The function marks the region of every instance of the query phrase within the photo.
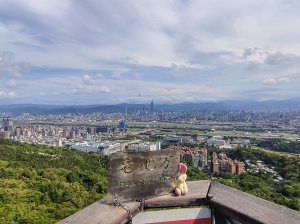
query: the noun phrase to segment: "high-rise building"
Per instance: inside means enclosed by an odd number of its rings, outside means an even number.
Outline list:
[[[15,131],[15,135],[18,139],[22,134],[22,130],[21,127],[17,127]]]
[[[225,171],[230,173],[232,175],[236,173],[236,165],[234,161],[230,159],[227,161],[226,162],[225,167]]]
[[[96,129],[96,133],[110,133],[112,130],[114,128],[109,125],[100,125],[102,126],[97,126]]]
[[[214,173],[218,174],[220,170],[219,164],[218,160],[214,160],[216,161],[213,161],[213,173],[216,174]]]
[[[119,130],[121,131],[125,131],[126,133],[127,129],[127,125],[125,121],[120,121],[119,124]]]
[[[245,167],[244,163],[239,161],[235,161],[236,167],[236,173],[240,175],[241,174],[244,172],[245,168],[243,167]]]
[[[95,135],[96,131],[96,128],[94,127],[88,127],[87,129],[87,133],[91,135]]]
[[[151,112],[153,115],[154,110],[153,99],[151,102]]]
[[[13,120],[12,122],[11,118],[7,117],[3,117],[2,124],[4,131],[12,132],[13,130]]]

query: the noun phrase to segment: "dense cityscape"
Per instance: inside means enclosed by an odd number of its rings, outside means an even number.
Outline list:
[[[36,115],[25,113],[14,116],[9,116],[3,113],[2,124],[0,131],[0,139],[10,139],[24,143],[44,145],[58,147],[65,147],[86,152],[96,152],[106,156],[118,152],[134,152],[153,151],[167,149],[180,149],[182,159],[187,163],[211,175],[216,175],[220,173],[241,174],[245,172],[262,170],[273,175],[275,182],[284,180],[272,167],[264,165],[263,161],[250,162],[250,160],[240,161],[235,158],[231,158],[226,155],[225,151],[239,147],[248,148],[252,147],[259,148],[258,141],[282,138],[288,141],[298,142],[300,138],[300,113],[296,111],[285,112],[277,111],[215,111],[181,112],[156,111],[152,100],[149,106],[145,105],[142,109],[136,108],[135,112],[129,113],[126,107],[123,113],[64,114],[60,115]]]

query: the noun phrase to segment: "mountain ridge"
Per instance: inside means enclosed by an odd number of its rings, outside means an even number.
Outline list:
[[[290,110],[300,110],[300,99],[291,99],[287,100],[282,100],[278,101],[274,100],[263,101],[247,100],[233,100],[214,102],[200,102],[196,103],[190,102],[184,102],[172,104],[154,104],[154,111],[161,112],[159,111],[172,112],[186,112],[209,111],[247,110],[256,110],[260,111],[275,110],[285,111]],[[127,103],[107,105],[103,104],[93,105],[59,105],[37,104],[12,104],[0,105],[0,113],[8,113],[14,115],[18,115],[23,113],[38,114],[43,115],[54,114],[80,113],[84,114],[100,112],[105,113],[125,113],[126,109],[128,113],[133,113],[139,111],[150,111],[150,102],[147,104],[141,104]]]

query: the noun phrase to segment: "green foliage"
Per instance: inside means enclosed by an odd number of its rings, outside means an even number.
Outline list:
[[[263,161],[266,165],[274,167],[278,174],[284,178],[284,180],[279,182],[274,181],[272,174],[263,171],[255,172],[251,168],[245,173],[241,175],[232,175],[223,172],[214,176],[213,180],[248,193],[285,206],[300,211],[300,158],[296,156],[285,156],[263,151],[258,149],[242,148],[235,149],[231,149],[225,151],[230,158],[242,161],[250,160],[253,165],[259,160]],[[208,179],[207,175],[201,171],[189,166],[187,174],[188,176],[188,180],[195,180]],[[208,147],[210,155],[213,151],[222,152],[219,148]]]
[[[101,198],[106,194],[107,188],[107,183],[108,157],[93,153],[86,153],[63,148],[57,148],[19,143],[5,140],[0,140],[0,223],[54,223]]]
[[[203,171],[188,165],[187,172],[187,181],[200,180],[205,180],[209,179],[209,176]]]
[[[278,182],[274,181],[272,174],[261,171],[256,173],[249,170],[244,174],[236,177],[236,175],[229,179],[223,177],[217,180],[217,181],[227,185],[241,190],[257,196],[291,208],[300,211],[300,158],[295,156],[284,156],[273,153],[265,152],[258,149],[238,148],[233,150],[227,150],[226,152],[229,157],[234,159],[238,159],[244,161],[249,159],[251,163],[255,164],[257,160],[260,160],[269,166],[273,166],[280,176],[282,176],[285,180]]]
[[[187,181],[202,180],[208,180],[210,178],[207,173],[208,172],[206,172],[201,169],[196,168],[192,166],[193,165],[187,163],[187,162],[182,159],[181,158],[180,162],[185,164],[187,167]]]
[[[157,135],[150,135],[145,137],[148,137],[144,139],[147,141],[152,142],[154,142],[161,141],[162,139],[162,137]]]
[[[276,151],[294,153],[300,153],[300,142],[298,141],[288,141],[284,139],[266,139],[264,140],[258,141],[257,146],[270,149]]]

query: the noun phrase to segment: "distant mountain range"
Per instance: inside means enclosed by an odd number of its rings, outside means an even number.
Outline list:
[[[289,99],[291,100],[274,101],[276,100],[264,101],[252,101],[248,100],[244,101],[232,101],[210,102],[193,103],[163,104],[154,104],[154,111],[159,111],[186,112],[211,111],[246,110],[244,111],[255,110],[261,111],[276,110],[286,111],[289,110],[300,110],[300,99]],[[39,114],[41,115],[52,114],[83,113],[84,114],[99,112],[106,113],[125,113],[126,109],[128,113],[133,113],[139,111],[150,111],[150,104],[127,104],[123,104],[109,105],[50,105],[28,104],[22,104],[0,105],[0,113],[9,113],[14,115],[18,115],[22,113]]]

